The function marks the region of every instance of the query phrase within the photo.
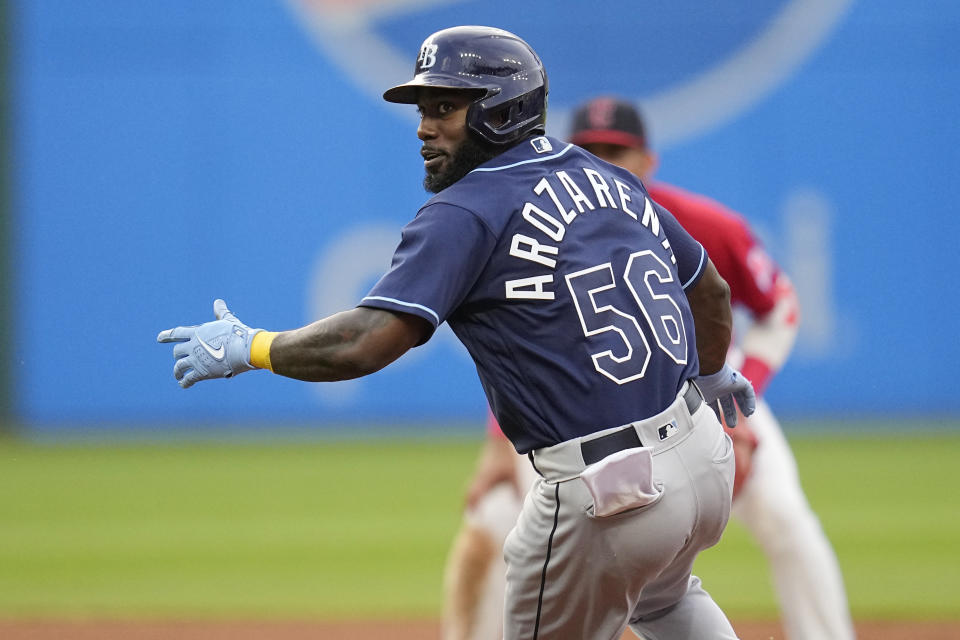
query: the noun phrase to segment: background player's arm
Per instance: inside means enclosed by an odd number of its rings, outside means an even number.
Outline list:
[[[696,284],[685,292],[694,318],[697,347],[700,365],[700,375],[714,374],[723,367],[731,339],[732,325],[732,314],[730,304],[730,290],[726,282],[720,275],[712,262],[708,259],[703,275]]]
[[[744,335],[740,345],[745,358],[740,368],[745,377],[751,380],[758,396],[762,394],[771,379],[783,365],[792,349],[798,332],[799,308],[797,297],[792,283],[783,272],[778,272],[774,287],[774,304],[770,310],[762,314],[754,314],[753,320]]]
[[[348,311],[341,312],[301,328],[276,334],[269,349],[272,372],[288,377],[309,381],[332,381],[356,378],[378,371],[398,358],[409,349],[421,343],[432,330],[428,322],[416,316],[368,307],[358,307]]]

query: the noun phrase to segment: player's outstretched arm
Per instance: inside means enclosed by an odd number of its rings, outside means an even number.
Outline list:
[[[414,315],[367,307],[358,307],[351,310],[341,312],[296,330],[276,334],[269,349],[269,360],[275,373],[288,377],[309,381],[331,381],[357,378],[376,372],[395,360],[408,350],[424,341],[433,328],[427,321]]]
[[[411,315],[364,307],[360,307],[339,313],[296,330],[277,333],[250,328],[229,311],[224,301],[219,299],[213,304],[216,320],[199,325],[177,327],[160,332],[156,341],[163,343],[174,343],[174,377],[184,389],[202,380],[229,377],[256,368],[265,368],[284,376],[310,381],[328,381],[349,379],[363,376],[381,369],[427,337],[432,327],[424,320]]]
[[[735,426],[737,422],[737,405],[745,416],[751,415],[755,409],[756,397],[749,380],[725,363],[726,355],[730,344],[732,328],[732,316],[729,287],[717,271],[712,261],[708,260],[703,277],[686,293],[694,317],[698,356],[700,361],[700,374],[695,380],[709,406],[717,413],[718,419],[722,416],[728,426]]]

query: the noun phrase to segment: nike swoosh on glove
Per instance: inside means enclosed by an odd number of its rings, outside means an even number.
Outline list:
[[[737,423],[737,405],[745,417],[754,413],[756,406],[756,396],[751,382],[738,371],[724,363],[723,368],[714,374],[698,376],[694,380],[703,395],[705,401],[721,420],[721,412],[727,426],[734,427]]]
[[[213,305],[216,320],[199,325],[177,327],[160,332],[157,337],[158,343],[176,343],[173,349],[175,361],[173,373],[180,386],[185,389],[202,380],[217,378],[229,378],[235,375],[256,368],[249,362],[250,347],[254,335],[263,329],[252,329],[239,320],[228,308],[224,300],[216,299]]]

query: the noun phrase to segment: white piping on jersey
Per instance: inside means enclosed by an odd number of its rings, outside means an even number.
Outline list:
[[[521,161],[511,164],[498,167],[480,168],[473,169],[470,173],[475,172],[489,172],[503,170],[526,164],[547,161],[559,157],[568,151],[573,146],[572,142],[563,149],[557,153],[549,156],[539,157]]]
[[[705,264],[706,252],[702,244],[701,245],[701,253],[700,262],[697,268],[694,273],[688,281],[681,286],[684,291],[690,284],[700,273],[704,267]]]
[[[366,296],[360,301],[367,300],[378,300],[392,303],[407,307],[416,308],[427,312],[436,320],[436,324],[439,325],[439,319],[438,314],[431,309],[425,306],[419,304],[406,302],[391,298],[379,296]]]

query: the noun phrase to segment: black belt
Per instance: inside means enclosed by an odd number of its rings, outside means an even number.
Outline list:
[[[644,446],[634,428],[625,428],[613,433],[580,443],[584,464],[592,464],[612,454],[622,450]],[[691,415],[699,409],[704,399],[696,385],[691,382],[683,397],[688,411]]]

